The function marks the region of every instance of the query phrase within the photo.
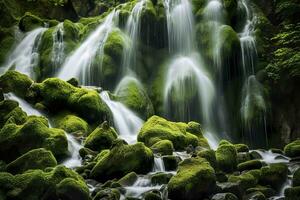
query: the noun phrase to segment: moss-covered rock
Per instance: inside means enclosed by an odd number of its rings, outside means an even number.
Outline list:
[[[161,140],[170,140],[173,144],[175,150],[182,150],[189,145],[191,145],[195,147],[200,145],[208,148],[209,146],[205,138],[203,137],[202,132],[192,133],[188,132],[190,128],[188,124],[184,123],[180,123],[172,122],[166,120],[158,116],[153,116],[149,119],[148,119],[141,129],[138,135],[138,141],[144,142],[147,146],[151,146],[157,142]]]
[[[215,152],[214,150],[202,150],[196,154],[198,155],[196,156],[203,158],[204,158],[209,162],[211,166],[215,169],[217,168],[217,162]]]
[[[272,186],[275,190],[280,188],[287,178],[288,169],[286,165],[287,164],[279,163],[275,163],[273,164],[268,165],[270,166],[266,166],[261,168],[261,177],[259,182],[263,185],[268,185]]]
[[[235,170],[237,166],[237,153],[235,147],[230,143],[226,141],[221,141],[216,151],[216,157],[218,165],[220,169],[221,170],[227,172],[231,172]]]
[[[42,101],[47,107],[50,111],[56,111],[62,109],[68,109],[74,112],[83,118],[91,122],[101,122],[105,119],[112,121],[110,111],[106,104],[102,101],[98,94],[96,90],[82,88],[78,88],[64,81],[57,78],[49,78],[41,83],[37,83],[33,84],[30,88],[30,93],[31,97],[36,101]]]
[[[160,192],[157,190],[151,190],[153,191],[146,192],[145,195],[144,199],[147,200],[162,200],[162,198]]]
[[[153,163],[153,159],[154,159],[152,151],[148,148],[142,143],[137,143],[133,145],[128,145],[123,143],[123,141],[117,140],[113,146],[113,148],[104,155],[99,159],[98,159],[97,163],[91,172],[91,178],[95,178],[96,180],[103,181],[114,178],[119,178],[125,175],[130,172],[143,173],[147,173],[152,169]]]
[[[101,200],[105,199],[110,200],[119,200],[121,195],[120,194],[119,190],[112,188],[114,189],[108,188],[104,188],[106,189],[101,190],[97,193],[93,199],[94,200]]]
[[[169,181],[173,175],[170,172],[170,174],[168,173],[161,172],[151,175],[151,183],[155,185],[169,184],[168,183]]]
[[[229,176],[228,180],[229,182],[238,183],[242,190],[245,191],[249,188],[253,187],[257,184],[258,180],[251,174],[249,173],[246,173],[242,174],[238,176],[233,175]]]
[[[0,160],[11,161],[22,155],[30,150],[38,148],[44,148],[49,150],[53,153],[55,157],[59,158],[67,154],[68,148],[68,143],[64,131],[58,129],[50,128],[46,119],[41,117],[28,117],[25,123],[21,125],[19,125],[12,123],[7,124],[1,129],[0,134]]]
[[[5,124],[12,123],[19,125],[24,124],[27,118],[27,115],[19,106],[18,102],[11,100],[4,100],[0,102],[0,128],[2,128]]]
[[[276,191],[268,186],[261,186],[260,185],[256,186],[257,187],[247,189],[246,194],[250,194],[252,193],[259,192],[261,193],[267,198],[271,197],[276,195]]]
[[[138,178],[137,174],[135,172],[131,172],[127,174],[119,180],[118,179],[118,183],[124,187],[125,186],[130,186],[134,184]]]
[[[230,193],[217,193],[219,194],[215,194],[212,198],[212,200],[238,200],[238,199],[234,194]]]
[[[216,179],[214,170],[206,160],[202,158],[191,158],[183,161],[180,164],[176,175],[172,177],[168,184],[168,193],[170,199],[194,199],[196,195],[198,198],[203,198],[208,196],[215,189]]]
[[[52,169],[49,167],[45,173],[41,170],[30,170],[22,174],[19,174],[14,176],[8,173],[1,173],[0,178],[0,192],[4,199],[22,199],[27,200],[50,199],[69,199],[72,197],[71,199],[78,199],[74,194],[78,196],[83,197],[82,200],[88,199],[89,192],[87,187],[83,179],[76,173],[70,169],[63,166],[58,166]]]
[[[239,171],[250,170],[255,169],[259,169],[263,166],[261,161],[259,160],[251,160],[249,161],[248,161],[238,164],[237,168]]]
[[[154,111],[152,103],[146,92],[140,82],[136,79],[132,77],[127,76],[122,79],[122,80],[119,84],[116,90],[117,99],[136,112],[145,119],[149,118],[150,117],[154,114]]]
[[[293,175],[292,182],[293,187],[300,186],[300,168],[296,170]]]
[[[234,144],[234,148],[235,147],[237,152],[239,153],[244,152],[249,152],[249,147],[245,144]]]
[[[294,200],[299,199],[300,191],[300,186],[296,186],[298,187],[294,187],[286,188],[284,192],[285,200]]]
[[[41,149],[35,149],[28,152],[24,154],[15,160],[8,164],[6,168],[7,172],[14,174],[19,174],[24,172],[30,169],[39,169],[43,170],[47,168],[48,167],[55,167],[57,164],[57,162],[51,151],[49,151],[43,148],[39,148]]]
[[[265,195],[261,192],[259,191],[255,191],[257,192],[252,192],[244,195],[243,199],[249,199],[262,200],[266,200],[266,199]]]
[[[167,155],[169,156],[163,156],[162,158],[165,166],[165,170],[169,171],[176,170],[179,162],[180,162],[180,158],[172,155]]]
[[[288,144],[284,147],[284,152],[286,156],[291,157],[296,157],[300,156],[300,140],[296,140]]]
[[[247,161],[251,160],[251,158],[250,153],[246,152],[241,152],[243,153],[238,153],[237,156],[237,161],[239,164]]]
[[[54,117],[53,122],[55,127],[61,129],[62,129],[68,133],[77,133],[79,132],[85,135],[87,134],[89,130],[89,126],[87,122],[81,118],[75,115],[71,114],[67,112],[62,112]]]
[[[21,97],[25,97],[27,89],[32,85],[33,81],[27,76],[16,71],[8,70],[5,74],[0,77],[0,88],[2,88],[4,93],[12,92]]]
[[[38,27],[43,27],[45,24],[45,22],[40,18],[28,12],[20,19],[19,23],[19,27],[21,31],[27,32],[32,30]]]
[[[114,140],[116,140],[118,136],[116,132],[113,128],[109,126],[107,122],[104,122],[98,127],[86,138],[84,146],[92,150],[101,152],[101,150],[108,149],[112,146]]]
[[[171,155],[173,154],[173,150],[174,148],[172,142],[168,140],[161,140],[151,146],[152,151],[156,153],[160,153],[162,155]]]

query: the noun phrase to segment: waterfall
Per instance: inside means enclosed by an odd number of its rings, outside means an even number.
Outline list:
[[[131,144],[135,142],[136,142],[138,133],[143,124],[143,120],[137,116],[134,112],[129,109],[123,104],[120,102],[115,101],[111,100],[109,95],[107,91],[104,91],[100,93],[100,95],[101,99],[105,102],[110,109],[113,115],[114,124],[121,138],[125,140],[129,143]]]
[[[165,168],[164,162],[162,158],[163,157],[157,156],[156,157],[155,155],[154,160],[153,172],[164,172],[166,171]]]
[[[131,12],[129,17],[128,18],[125,29],[125,33],[128,35],[131,41],[131,45],[127,48],[124,49],[123,58],[123,73],[125,74],[131,71],[135,72],[136,71],[136,67],[137,55],[138,42],[140,38],[140,23],[142,9],[143,9],[146,3],[146,0],[141,0],[136,3]]]
[[[92,32],[73,54],[67,58],[60,71],[58,74],[58,77],[64,80],[68,80],[74,77],[79,79],[79,82],[84,85],[100,85],[100,79],[102,71],[102,64],[104,53],[104,49],[105,43],[109,35],[118,22],[118,18],[119,12],[114,10],[108,14],[105,19],[104,22],[99,25],[94,32]],[[98,63],[93,66],[95,59],[98,55],[99,58]]]
[[[42,34],[43,34],[46,29],[47,28],[37,28],[27,33],[20,43],[16,46],[8,58],[4,67],[4,70],[15,69],[15,70],[27,75],[32,78],[34,79],[34,68],[38,65],[39,59],[39,54],[38,50],[40,43]]]
[[[51,55],[52,53],[51,61],[53,65],[55,70],[54,73],[63,63],[65,54],[64,53],[65,48],[64,43],[64,27],[63,23],[59,23],[56,27],[52,34],[53,42],[52,51]]]

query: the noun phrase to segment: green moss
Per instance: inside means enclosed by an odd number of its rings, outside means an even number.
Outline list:
[[[10,70],[0,77],[0,88],[2,88],[4,93],[12,92],[21,97],[24,97],[26,94],[26,92],[33,82],[29,77],[16,71],[12,71]]]
[[[34,15],[29,12],[26,12],[24,16],[20,19],[19,23],[19,27],[22,31],[27,32],[39,27],[43,27],[45,22],[40,18]]]
[[[296,170],[293,175],[292,182],[293,187],[300,186],[300,168]]]
[[[19,107],[17,102],[12,100],[5,100],[0,102],[0,128],[2,128],[5,124],[12,123],[19,125],[22,124],[26,121],[27,115],[23,110]]]
[[[68,146],[67,139],[63,131],[59,129],[49,128],[48,124],[45,118],[39,117],[28,117],[25,123],[21,125],[17,125],[13,123],[6,124],[0,131],[0,159],[10,161],[15,159],[30,150],[43,147],[49,150],[58,158],[66,155]]]
[[[245,144],[234,144],[234,146],[236,149],[236,150],[238,153],[243,152],[249,152],[249,147]]]
[[[157,185],[168,184],[169,181],[173,175],[171,174],[160,172],[159,173],[153,174],[151,177],[151,183],[155,185]]]
[[[239,164],[238,165],[237,167],[239,171],[249,170],[254,169],[260,169],[262,166],[262,164],[260,160],[249,160],[251,161],[247,161]]]
[[[218,165],[220,169],[226,172],[231,172],[235,170],[237,165],[237,153],[235,148],[234,145],[233,145],[226,141],[221,141],[217,150],[216,151],[216,157]]]
[[[285,199],[286,200],[294,200],[299,199],[300,191],[300,186],[296,186],[298,187],[292,187],[285,189],[284,193]]]
[[[147,146],[151,146],[155,143],[161,140],[169,140],[173,143],[174,149],[178,150],[182,150],[190,144],[195,147],[203,144],[204,142],[205,147],[209,146],[207,142],[204,138],[201,132],[197,133],[196,135],[188,132],[189,125],[185,123],[180,123],[172,122],[168,121],[163,118],[157,116],[153,116],[149,119],[148,119],[141,129],[138,135],[138,141],[144,142]],[[199,139],[203,139],[201,144]]]
[[[201,151],[197,153],[197,157],[198,156],[202,158],[205,158],[215,170],[217,167],[217,162],[215,152],[214,150],[201,150]]]
[[[0,66],[4,65],[6,61],[11,49],[13,46],[15,41],[14,30],[13,28],[0,28],[0,47],[1,45],[0,54]],[[0,68],[1,70],[1,66]]]
[[[214,170],[206,160],[201,158],[192,158],[182,161],[179,165],[179,167],[176,175],[172,177],[168,184],[168,194],[170,199],[194,199],[194,197],[201,198],[207,197],[214,189],[216,183],[216,179]]]
[[[65,130],[67,133],[71,133],[80,132],[85,135],[87,134],[89,130],[89,126],[86,121],[75,115],[71,114],[67,112],[63,112],[61,113],[60,113],[54,117],[53,122],[55,127]]]
[[[154,190],[147,192],[145,195],[144,199],[147,200],[162,200],[160,192],[157,190]]]
[[[114,140],[116,140],[118,136],[115,130],[106,123],[108,122],[104,122],[98,127],[86,138],[84,146],[92,150],[101,152],[101,150],[108,149],[112,146]]]
[[[138,178],[137,174],[135,172],[131,172],[127,174],[119,180],[118,179],[118,183],[124,187],[125,186],[130,186],[134,184]]]
[[[284,152],[286,156],[291,157],[296,157],[300,156],[300,140],[295,140],[284,147]]]
[[[269,187],[261,186],[257,185],[259,186],[255,186],[257,187],[247,189],[246,193],[248,194],[258,192],[262,193],[264,196],[268,198],[276,195],[276,191],[273,189]]]
[[[101,190],[97,193],[93,199],[94,200],[100,200],[104,199],[111,200],[119,200],[121,195],[120,194],[119,190],[116,189],[106,188],[102,190]]]
[[[279,163],[274,163],[276,164],[271,164],[268,166],[262,167],[261,169],[261,173],[260,184],[265,185],[269,185],[273,188],[277,190],[280,188],[285,181],[287,177],[288,169],[286,165],[287,164]]]
[[[162,140],[158,141],[158,142],[151,146],[152,151],[156,153],[160,153],[162,155],[171,155],[173,154],[173,150],[174,148],[172,142],[168,140]]]
[[[111,120],[111,114],[109,109],[105,103],[101,99],[98,93],[94,90],[82,88],[78,88],[62,80],[55,78],[50,78],[40,83],[35,83],[31,88],[31,95],[35,97],[36,100],[39,99],[46,105],[49,110],[53,112],[62,109],[67,109],[74,112],[83,118],[90,122],[101,122],[105,120],[103,119]]]
[[[76,173],[70,169],[63,166],[58,166],[52,169],[50,167],[46,173],[41,170],[31,170],[24,173],[20,174],[14,176],[8,173],[1,173],[0,178],[0,193],[4,195],[5,199],[21,199],[28,200],[51,199],[58,199],[62,198],[61,194],[64,194],[64,191],[71,191],[75,194],[81,197],[88,195],[88,189],[83,179]],[[71,193],[67,195],[73,195]],[[76,182],[76,184],[73,183]]]
[[[141,84],[137,79],[130,77],[126,77],[124,78],[123,78],[116,90],[117,99],[136,112],[145,119],[149,118],[150,117],[154,114],[154,111],[152,103],[146,92]]]
[[[229,182],[238,183],[242,190],[244,190],[244,191],[249,188],[253,187],[257,184],[258,180],[251,174],[249,173],[245,173],[243,174],[242,174],[238,176],[233,175],[229,176],[228,180]]]
[[[6,168],[9,173],[16,174],[22,173],[30,169],[39,169],[43,170],[47,168],[48,167],[55,167],[57,164],[57,162],[51,151],[46,150],[46,149],[41,148],[39,149],[35,149],[28,152],[24,154],[15,160],[8,164]]]
[[[91,178],[102,181],[114,178],[119,178],[125,175],[130,172],[143,173],[147,173],[152,169],[153,163],[153,152],[142,143],[137,143],[133,145],[129,145],[125,144],[121,141],[116,141],[112,149],[100,158],[95,166],[91,172]]]
[[[85,184],[80,180],[76,180],[73,178],[66,178],[60,182],[56,187],[56,192],[57,196],[61,199],[72,199],[89,200],[89,191]]]

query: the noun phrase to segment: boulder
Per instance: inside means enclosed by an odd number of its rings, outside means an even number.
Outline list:
[[[236,170],[237,164],[237,153],[235,148],[232,144],[224,140],[220,142],[219,146],[216,151],[216,158],[218,165],[219,169],[225,172],[234,172],[232,171]]]
[[[286,164],[282,163],[273,163],[275,164],[271,164],[268,166],[262,167],[261,170],[261,174],[260,181],[259,181],[261,185],[269,185],[276,190],[279,190],[287,178],[288,170],[288,168]]]
[[[151,146],[151,150],[155,153],[160,153],[162,155],[171,155],[173,154],[173,150],[174,148],[172,142],[168,140],[161,140]]]
[[[288,144],[284,147],[284,152],[286,156],[291,157],[296,157],[300,156],[300,140],[296,140]]]
[[[248,161],[238,164],[237,168],[239,171],[250,170],[255,169],[259,169],[263,166],[261,161],[259,160],[251,160],[249,161]]]

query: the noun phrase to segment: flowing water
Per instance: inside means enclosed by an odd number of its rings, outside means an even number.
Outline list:
[[[104,49],[105,43],[110,33],[111,33],[118,23],[118,17],[120,12],[113,10],[110,14],[106,16],[104,22],[99,25],[94,32],[92,32],[72,55],[68,57],[62,67],[62,68],[58,74],[58,77],[64,80],[68,80],[74,77],[79,79],[80,84],[85,85],[90,85],[99,86],[101,82],[102,67],[102,63],[104,54]],[[97,60],[97,63],[94,61]]]
[[[105,102],[110,109],[113,115],[114,124],[120,137],[125,140],[129,143],[131,144],[137,141],[137,135],[144,122],[141,118],[140,118],[132,111],[123,104],[120,102],[115,101],[111,100],[108,91],[104,91],[100,93],[100,95],[101,99]]]
[[[52,34],[53,42],[52,51],[51,55],[52,53],[51,61],[54,67],[54,73],[56,73],[60,66],[63,64],[65,55],[64,50],[65,50],[64,39],[64,27],[63,23],[59,23],[56,27]]]
[[[164,172],[166,171],[165,168],[164,162],[161,156],[159,156],[155,155],[154,160],[153,172]]]
[[[15,48],[9,56],[4,67],[3,68],[5,71],[11,69],[15,69],[15,70],[27,75],[32,78],[34,79],[35,77],[34,68],[38,66],[39,60],[39,54],[38,49],[40,44],[41,38],[45,30],[48,30],[45,28],[37,28],[25,34],[25,36]]]

